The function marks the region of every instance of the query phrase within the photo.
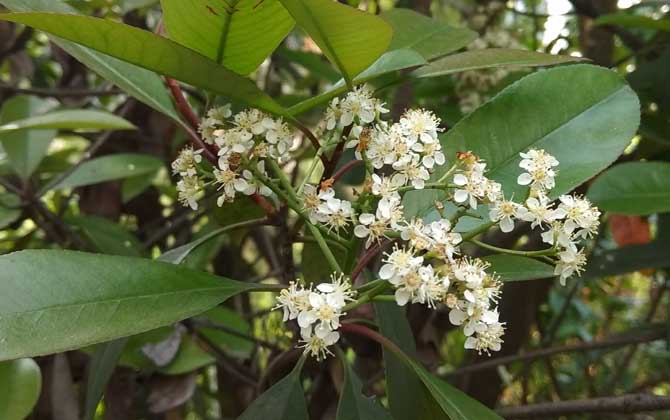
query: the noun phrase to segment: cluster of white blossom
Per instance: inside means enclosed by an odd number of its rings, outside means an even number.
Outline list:
[[[209,110],[206,117],[201,123],[199,130],[205,142],[217,150],[218,161],[215,167],[209,171],[202,167],[202,150],[195,151],[189,147],[182,150],[172,165],[173,173],[182,177],[177,186],[180,202],[194,209],[198,209],[198,201],[204,194],[205,187],[213,183],[219,193],[217,204],[221,207],[224,203],[233,201],[238,192],[246,195],[259,194],[267,196],[271,195],[271,190],[257,180],[249,169],[244,167],[244,161],[256,160],[252,163],[256,170],[266,176],[264,158],[272,158],[280,162],[288,160],[294,139],[291,129],[281,118],[273,118],[256,109],[247,109],[233,115],[228,105]]]
[[[340,335],[337,330],[340,326],[340,318],[344,315],[342,311],[347,302],[352,301],[355,295],[349,282],[341,275],[332,274],[330,283],[319,283],[313,290],[312,287],[305,288],[292,282],[287,289],[282,290],[277,299],[277,305],[275,309],[279,308],[283,309],[283,321],[297,319],[300,330],[302,346],[306,352],[320,360],[324,359],[327,354],[332,354],[328,348],[339,340]]]

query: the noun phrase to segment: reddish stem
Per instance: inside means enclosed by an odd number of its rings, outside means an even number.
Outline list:
[[[351,281],[355,282],[357,278],[363,270],[376,255],[389,247],[394,241],[387,241],[383,243],[375,245],[375,246],[367,250],[352,271],[350,277]]]
[[[360,164],[364,164],[364,161],[355,159],[353,159],[341,167],[333,176],[333,183],[337,183],[344,174],[352,168]]]
[[[362,325],[345,322],[340,325],[339,331],[343,333],[348,333],[366,337],[378,343],[398,356],[402,358],[408,359],[408,357],[396,344],[386,337],[375,331]]]
[[[182,90],[179,84],[176,80],[166,76],[165,79],[168,86],[176,103],[178,109],[180,113],[189,123],[194,130],[197,130],[200,125],[199,119],[185,98]]]

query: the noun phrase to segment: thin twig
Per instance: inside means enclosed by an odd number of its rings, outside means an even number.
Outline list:
[[[339,169],[336,172],[332,177],[333,181],[333,183],[337,183],[342,177],[344,174],[354,167],[364,163],[364,161],[363,160],[353,159],[345,164]]]
[[[507,419],[540,418],[550,418],[571,415],[582,415],[588,413],[622,413],[626,414],[642,412],[665,410],[670,408],[670,397],[645,394],[630,394],[616,397],[604,397],[598,398],[544,403],[515,407],[505,407],[496,410],[498,414]]]

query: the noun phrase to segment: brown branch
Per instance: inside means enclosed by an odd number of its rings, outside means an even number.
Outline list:
[[[546,418],[570,415],[582,415],[586,413],[634,413],[670,409],[670,397],[658,396],[647,394],[629,394],[621,396],[587,399],[535,404],[515,407],[506,407],[495,410],[506,419],[541,418]]]
[[[353,269],[350,276],[351,282],[354,283],[359,275],[375,256],[386,249],[388,249],[394,241],[392,240],[388,241],[388,240],[380,244],[377,244],[373,247],[367,250],[365,254],[361,258]]]
[[[458,376],[472,372],[495,368],[500,365],[505,365],[517,362],[527,362],[557,354],[573,352],[584,352],[603,349],[620,347],[632,344],[636,344],[649,342],[665,338],[667,332],[662,328],[657,328],[635,335],[629,333],[616,336],[606,340],[595,342],[584,342],[576,344],[541,349],[522,354],[513,355],[491,359],[483,362],[474,364],[460,368],[446,374],[447,377],[451,377]]]
[[[352,168],[359,165],[359,164],[363,164],[365,162],[363,160],[353,159],[345,164],[338,170],[336,172],[333,176],[332,179],[333,179],[333,183],[337,183],[345,173],[349,171]]]

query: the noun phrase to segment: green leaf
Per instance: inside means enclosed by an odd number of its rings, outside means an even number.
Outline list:
[[[666,19],[656,19],[646,16],[629,14],[629,13],[622,12],[620,13],[613,13],[600,16],[594,21],[598,25],[614,25],[626,28],[638,28],[665,31],[670,31],[670,20]]]
[[[57,111],[42,115],[19,120],[6,124],[0,126],[0,134],[4,134],[21,130],[34,129],[62,129],[109,130],[126,130],[137,129],[134,125],[122,118],[106,112],[89,110],[67,110],[63,111]]]
[[[251,80],[238,75],[196,52],[173,41],[131,26],[104,19],[66,14],[46,13],[14,13],[12,14],[0,14],[0,20],[4,20],[24,24],[80,44],[122,60],[234,99],[274,114],[285,115],[285,110],[271,98],[260,90]]]
[[[471,151],[486,161],[489,177],[501,183],[506,196],[523,197],[527,188],[518,185],[516,181],[521,170],[518,166],[520,159],[519,153],[532,148],[543,149],[557,158],[560,163],[555,188],[548,194],[554,198],[571,190],[600,172],[614,161],[631,141],[639,123],[639,102],[635,94],[620,76],[611,70],[591,65],[572,65],[537,72],[523,78],[506,88],[490,101],[463,119],[440,138],[448,159],[454,159],[458,151]],[[439,178],[446,169],[446,165],[433,176]]]
[[[153,173],[163,166],[163,162],[159,159],[151,156],[139,154],[115,154],[92,159],[83,163],[72,173],[56,185],[52,186],[51,189],[61,189],[74,188],[114,180],[135,177],[140,175]]]
[[[395,8],[380,15],[391,25],[393,32],[393,37],[388,50],[405,49],[412,49],[418,52],[427,60],[432,60],[455,51],[466,46],[477,38],[477,33],[466,28],[458,28],[449,26],[438,21],[409,9]]]
[[[437,420],[446,418],[440,411],[435,402],[419,379],[402,359],[384,347],[383,353],[386,381],[386,390],[390,412],[395,420],[405,420],[426,419]],[[414,339],[403,308],[396,305],[378,302],[374,304],[376,316],[380,331],[383,335],[400,347],[402,351],[411,356],[415,355],[416,351]]]
[[[587,195],[599,209],[620,214],[643,215],[670,211],[670,162],[629,162],[614,166],[598,176],[589,189]]]
[[[509,67],[525,67],[548,66],[579,61],[584,59],[568,56],[554,55],[525,50],[507,49],[499,48],[489,49],[473,50],[451,55],[433,62],[428,65],[414,71],[411,76],[422,78],[442,76],[465,71],[488,68]]]
[[[97,52],[85,47],[56,37],[53,41],[75,58],[103,77],[116,85],[145,104],[178,121],[179,117],[171,99],[161,79],[157,74],[137,66]],[[0,0],[2,4],[10,10],[16,12],[48,12],[78,14],[77,10],[64,2],[57,0]]]
[[[203,334],[227,352],[225,353],[241,358],[249,357],[254,347],[254,342],[234,334],[205,326],[199,328]],[[252,333],[250,324],[237,312],[224,307],[219,306],[202,314],[199,318],[203,318],[214,323],[224,326],[236,332],[250,336]]]
[[[30,130],[21,132],[0,132],[0,143],[8,157],[11,166],[16,174],[23,179],[29,178],[47,153],[50,143],[56,134],[56,130]],[[56,106],[55,102],[34,97],[19,95],[6,100],[0,111],[0,124],[6,124],[44,113]]]
[[[86,388],[85,408],[84,420],[93,420],[94,418],[97,406],[103,395],[107,384],[112,375],[121,356],[128,339],[129,338],[125,337],[105,343],[102,343],[97,346],[89,364]]]
[[[322,55],[311,52],[304,51],[280,47],[277,51],[278,56],[283,59],[296,63],[308,70],[315,75],[333,83],[339,80],[340,76],[336,69],[328,62],[324,60]]]
[[[85,235],[96,248],[100,252],[106,254],[141,257],[142,243],[131,233],[119,224],[104,218],[92,216],[72,216],[66,218],[65,222],[82,230]]]
[[[0,256],[0,335],[4,340],[0,353],[0,360],[60,352],[143,332],[187,318],[207,310],[236,294],[254,289],[255,285],[247,284],[169,264],[136,258],[66,251],[30,250]]]
[[[253,402],[237,420],[308,420],[308,415],[302,385],[301,386],[300,373],[302,368],[303,358],[292,371],[292,372],[275,384],[253,401]]]
[[[2,193],[0,196],[0,229],[3,229],[9,225],[17,220],[21,216],[22,212],[19,207],[21,200],[17,195],[6,193]]]
[[[332,63],[340,69],[345,79],[349,82],[357,75],[370,65],[385,52],[392,38],[392,29],[383,19],[331,0],[279,0],[293,17],[298,25],[310,36]]]
[[[125,205],[127,203],[142,193],[148,188],[152,185],[159,171],[155,171],[157,172],[153,174],[145,174],[140,176],[127,178],[123,180],[121,188],[122,201]]]
[[[0,394],[0,417],[4,420],[23,420],[30,414],[39,397],[41,388],[42,379],[40,369],[36,362],[32,359],[26,358],[0,363],[0,388],[2,391]]]
[[[344,371],[344,382],[337,410],[336,420],[394,420],[383,407],[372,398],[365,397],[362,393],[362,383],[346,360],[342,360]]]
[[[161,3],[166,27],[171,39],[200,53],[239,74],[245,75],[255,70],[263,61],[281,42],[294,26],[294,21],[278,0],[238,0],[214,2],[210,0],[162,0]]]
[[[521,256],[509,255],[492,255],[481,258],[491,264],[490,268],[486,271],[494,272],[500,277],[501,281],[519,281],[540,279],[554,277],[554,267],[550,265],[531,258]]]
[[[647,244],[626,246],[618,249],[596,252],[592,253],[589,257],[587,268],[585,272],[582,276],[585,278],[598,278],[608,276],[617,275],[647,269],[651,269],[666,268],[670,266],[670,245],[667,241],[657,240]]]

